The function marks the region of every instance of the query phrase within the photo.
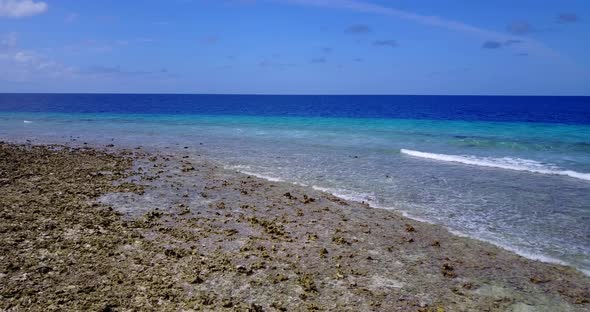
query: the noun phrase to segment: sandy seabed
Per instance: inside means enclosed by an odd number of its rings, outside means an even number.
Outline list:
[[[409,219],[394,211],[370,208],[366,204],[347,201],[307,187],[280,182],[272,182],[225,169],[213,160],[187,153],[107,146],[19,145],[0,142],[0,311],[127,311],[150,310],[175,311],[535,311],[590,311],[590,278],[572,268],[533,261],[481,241],[455,236],[442,227]]]

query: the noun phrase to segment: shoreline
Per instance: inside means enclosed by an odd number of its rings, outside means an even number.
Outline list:
[[[527,259],[544,263],[570,267],[589,277],[590,277],[590,270],[580,269],[574,265],[560,259],[542,254],[533,254],[505,243],[479,237],[473,235],[449,228],[450,227],[419,217],[413,216],[410,212],[392,207],[388,207],[380,205],[374,204],[374,200],[369,199],[366,202],[353,196],[348,196],[332,192],[329,188],[325,188],[313,185],[309,185],[297,182],[293,182],[280,178],[267,176],[248,171],[243,171],[239,168],[233,168],[238,166],[224,166],[224,169],[237,172],[241,174],[254,176],[269,182],[281,182],[304,187],[308,187],[313,189],[342,199],[346,201],[356,202],[360,204],[367,204],[374,209],[382,209],[388,211],[392,211],[402,215],[402,216],[415,221],[432,225],[444,227],[450,233],[456,236],[465,238],[472,239],[491,244],[504,250],[518,255]]]
[[[118,245],[114,256],[121,264],[121,275],[128,279],[97,294],[89,292],[89,304],[66,302],[57,307],[103,307],[115,297],[114,289],[133,298],[137,282],[148,290],[157,289],[156,299],[147,296],[127,302],[118,300],[113,309],[157,307],[208,310],[220,309],[245,311],[324,310],[390,311],[392,307],[402,311],[454,311],[484,310],[495,311],[517,310],[580,311],[590,308],[590,278],[573,268],[530,260],[487,242],[457,236],[441,226],[409,219],[400,212],[379,208],[369,208],[367,204],[341,199],[331,194],[283,181],[271,181],[223,168],[213,161],[179,152],[127,149],[111,146],[95,146],[89,149],[101,157],[130,160],[126,174],[120,174],[115,189],[97,195],[94,202],[103,207],[111,206],[117,213],[120,222],[131,226],[125,230],[115,229],[112,235],[130,232],[138,234],[131,243]],[[160,294],[161,287],[173,283],[174,296]],[[3,266],[0,281],[12,280],[12,272]],[[138,255],[153,259],[147,264],[132,263]],[[0,301],[3,308],[9,303],[3,286]],[[47,303],[42,295],[30,295],[19,298],[36,298],[38,303]],[[142,285],[146,275],[160,278]],[[2,150],[18,148],[11,144],[0,144]],[[134,271],[136,265],[145,265],[141,275]],[[27,291],[12,284],[21,295]],[[94,171],[91,160],[87,170]],[[111,261],[108,256],[96,260]],[[148,271],[154,266],[162,271]],[[65,152],[59,157],[71,157]],[[40,176],[41,181],[51,176]]]

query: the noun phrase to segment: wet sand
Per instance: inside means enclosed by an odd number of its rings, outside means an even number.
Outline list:
[[[442,227],[411,220],[394,211],[370,208],[365,204],[347,201],[306,187],[265,180],[224,169],[213,161],[195,155],[110,146],[79,147],[16,145],[1,143],[0,151],[0,309],[10,311],[39,310],[83,310],[106,311],[158,310],[297,311],[590,311],[590,278],[572,268],[532,261],[487,243],[455,236]]]

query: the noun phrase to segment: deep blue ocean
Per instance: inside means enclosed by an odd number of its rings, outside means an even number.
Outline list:
[[[227,168],[270,179],[303,184],[349,199],[369,202],[372,206],[400,211],[413,218],[444,225],[454,232],[490,242],[531,258],[570,265],[590,273],[590,97],[491,97],[469,96],[275,96],[205,95],[0,94],[0,141],[63,143],[73,139],[82,142],[174,150],[209,155]]]
[[[179,94],[171,95],[131,94],[0,94],[0,111],[17,112],[94,113],[134,114],[236,115],[257,116],[379,118],[484,121],[503,121],[578,124],[590,124],[590,97],[502,97],[480,96],[284,96],[270,95],[266,96],[248,95],[189,95]]]

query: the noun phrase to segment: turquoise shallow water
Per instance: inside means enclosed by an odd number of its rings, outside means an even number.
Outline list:
[[[374,206],[399,210],[413,217],[447,226],[452,231],[492,242],[532,258],[568,264],[590,273],[590,125],[580,124],[410,119],[301,117],[204,115],[73,113],[5,113],[0,113],[0,139],[19,141],[30,139],[36,142],[60,143],[75,138],[81,142],[177,149],[207,155],[221,162],[228,168],[268,178],[305,184],[350,199],[366,201]]]

